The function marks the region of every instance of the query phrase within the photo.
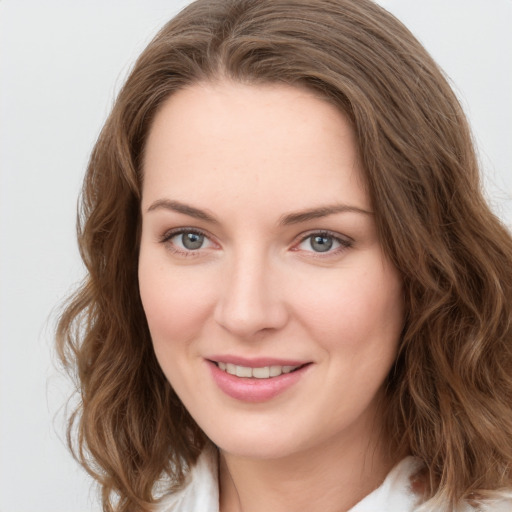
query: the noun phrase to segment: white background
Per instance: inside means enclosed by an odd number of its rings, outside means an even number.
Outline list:
[[[188,1],[184,0],[43,0],[0,0],[0,512],[99,512],[100,506],[87,476],[70,457],[64,445],[63,420],[58,410],[71,390],[54,366],[52,350],[55,307],[82,275],[74,234],[76,200],[89,152],[118,90],[136,56],[161,26]],[[507,223],[512,225],[512,94],[512,0],[380,0],[381,4],[393,12],[416,34],[448,74],[471,120],[485,174],[485,183],[493,208]]]

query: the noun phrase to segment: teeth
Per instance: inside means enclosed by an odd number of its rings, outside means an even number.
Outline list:
[[[253,368],[251,373],[253,377],[260,379],[265,379],[270,377],[270,367],[265,367],[261,368]]]
[[[229,374],[239,377],[248,378],[265,379],[280,376],[280,375],[289,373],[300,367],[298,366],[270,366],[254,368],[235,365],[230,363],[218,362],[217,364],[220,369],[227,372]]]
[[[250,367],[236,366],[236,376],[239,377],[244,377],[248,378],[252,377],[252,370]]]
[[[270,366],[270,377],[274,377],[279,376],[282,372],[282,367],[280,366]]]

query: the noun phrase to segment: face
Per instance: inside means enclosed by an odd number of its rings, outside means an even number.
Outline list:
[[[382,252],[356,149],[354,132],[338,109],[307,91],[283,85],[245,85],[221,82],[195,85],[174,94],[159,111],[150,132],[145,153],[142,210],[143,220],[139,269],[140,292],[158,361],[170,383],[200,427],[224,452],[250,457],[282,457],[330,443],[367,443],[375,427],[382,386],[394,360],[403,321],[402,289],[399,275]]]

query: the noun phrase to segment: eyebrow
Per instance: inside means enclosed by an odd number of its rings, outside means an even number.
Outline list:
[[[373,215],[373,212],[354,206],[343,204],[337,204],[333,205],[308,209],[284,215],[279,219],[279,225],[283,226],[296,224],[325,217],[337,213],[345,213],[349,212],[367,215]],[[160,209],[164,209],[177,212],[194,218],[215,224],[219,223],[215,217],[205,211],[184,203],[175,200],[163,199],[159,199],[150,205],[146,211],[149,212]]]
[[[160,209],[164,209],[173,211],[184,214],[191,217],[211,223],[218,224],[217,219],[208,213],[202,210],[178,201],[166,199],[160,199],[151,204],[146,211],[149,212]]]
[[[332,205],[323,207],[308,209],[294,213],[287,214],[281,217],[279,223],[281,225],[290,225],[309,221],[329,216],[330,215],[338,213],[345,213],[349,212],[367,215],[373,215],[373,212],[354,206],[343,204]]]

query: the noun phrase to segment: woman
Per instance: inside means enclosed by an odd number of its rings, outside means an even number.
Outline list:
[[[434,62],[409,32],[388,13],[368,0],[199,0],[168,23],[144,51],[123,88],[93,152],[84,184],[79,242],[89,275],[62,317],[58,332],[60,355],[71,368],[77,368],[82,402],[70,423],[78,428],[77,458],[102,485],[104,511],[156,510],[191,511],[325,510],[330,511],[510,510],[512,445],[511,368],[512,243],[508,233],[488,209],[481,195],[477,166],[468,126],[457,100]]]

